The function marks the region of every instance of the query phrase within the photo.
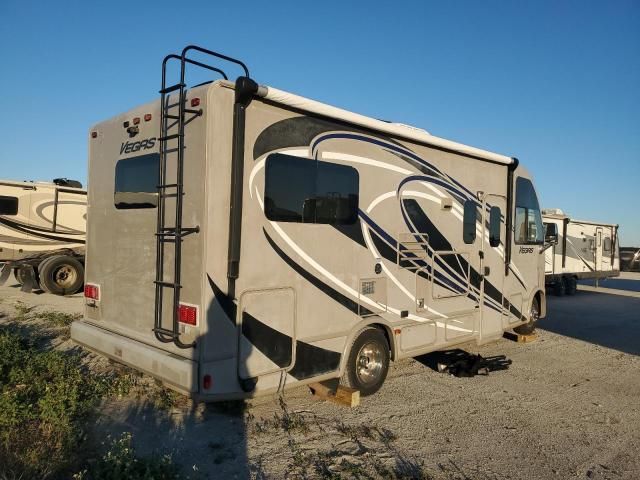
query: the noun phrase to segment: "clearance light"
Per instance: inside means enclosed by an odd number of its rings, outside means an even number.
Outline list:
[[[93,284],[85,284],[84,291],[84,297],[88,299],[93,299],[91,300],[99,301],[100,299],[100,289],[99,285]]]
[[[191,107],[196,107],[200,105],[200,99],[198,98],[193,98],[190,103]]]
[[[92,132],[91,133],[91,137],[93,138],[97,138],[98,135],[96,131]]]
[[[133,123],[134,125],[138,125],[140,122],[140,117],[136,117],[133,119]]]
[[[198,320],[198,311],[197,306],[184,304],[180,303],[178,308],[178,312],[179,322],[188,325],[197,326]]]
[[[152,115],[150,114],[145,114],[144,117],[144,121],[147,122],[151,120],[152,119]]]
[[[203,376],[203,388],[206,390],[210,389],[212,385],[212,379],[211,375],[207,375],[209,374]]]

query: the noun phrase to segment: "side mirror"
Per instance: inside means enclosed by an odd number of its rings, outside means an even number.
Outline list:
[[[552,245],[556,245],[558,242],[558,233],[557,224],[553,223],[545,223],[545,244]]]

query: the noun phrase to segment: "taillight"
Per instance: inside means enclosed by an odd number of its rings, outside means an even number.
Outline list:
[[[99,301],[100,297],[100,290],[99,285],[91,284],[85,284],[84,289],[84,296],[85,298],[94,300]]]
[[[197,326],[198,320],[198,310],[197,306],[179,303],[178,312],[179,322],[187,325]]]
[[[211,375],[207,374],[208,375],[204,375],[203,380],[203,388],[206,390],[210,389],[212,385],[212,379]]]

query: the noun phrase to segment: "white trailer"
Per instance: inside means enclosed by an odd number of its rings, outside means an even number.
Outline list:
[[[60,178],[50,182],[21,182],[0,180],[0,262],[2,266],[0,273],[0,284],[4,284],[12,272],[24,291],[39,287],[47,292],[57,294],[73,294],[80,290],[83,284],[86,219],[86,192],[78,181]]]
[[[88,248],[85,319],[72,324],[72,338],[82,345],[152,375],[181,392],[205,401],[256,396],[301,384],[339,378],[365,395],[378,391],[391,361],[473,341],[483,343],[501,338],[505,329],[531,333],[538,318],[545,315],[543,228],[537,196],[529,173],[516,159],[433,136],[423,130],[372,119],[254,82],[242,62],[192,45],[164,59],[161,98],[95,125],[90,131]],[[194,65],[219,71],[225,78],[189,89],[185,84],[185,66]],[[244,73],[233,83],[224,73],[190,56],[196,52],[237,64]],[[167,87],[166,65],[178,63],[180,81]]]
[[[545,209],[542,213],[546,231],[552,230],[558,234],[558,242],[547,250],[545,254],[545,285],[557,295],[574,295],[577,290],[577,281],[581,279],[593,279],[598,280],[606,278],[619,276],[620,266],[618,239],[618,225],[573,219],[559,209]]]

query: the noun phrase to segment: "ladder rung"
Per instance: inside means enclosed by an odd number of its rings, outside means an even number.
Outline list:
[[[176,283],[160,281],[158,281],[157,280],[153,282],[157,285],[158,285],[169,288],[181,288],[181,285]]]
[[[201,115],[203,111],[202,110],[202,109],[195,110],[193,109],[186,109],[185,107],[184,112],[187,113],[188,113],[196,115]]]
[[[161,136],[158,140],[162,142],[163,141],[165,141],[180,137],[183,135],[179,134],[172,134],[162,137]]]
[[[169,188],[173,188],[178,186],[181,184],[177,184],[177,183],[175,184],[162,184],[155,186],[159,189]]]
[[[165,118],[173,119],[175,120],[179,120],[180,118],[180,116],[178,115],[169,114],[165,114]]]
[[[160,94],[164,94],[169,93],[173,91],[177,90],[186,86],[184,83],[180,83],[167,87],[164,88],[159,91]]]
[[[152,331],[164,334],[172,337],[173,338],[177,337],[177,335],[171,330],[161,327],[156,327],[152,329]]]

